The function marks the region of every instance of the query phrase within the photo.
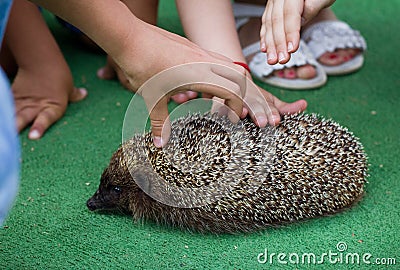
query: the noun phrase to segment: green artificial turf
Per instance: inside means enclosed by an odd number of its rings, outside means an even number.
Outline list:
[[[399,142],[400,126],[398,117],[400,100],[399,59],[400,37],[398,33],[400,0],[372,1],[359,0],[337,1],[334,8],[339,17],[348,22],[365,36],[368,44],[368,50],[364,67],[357,73],[339,77],[330,77],[326,86],[314,91],[288,91],[266,86],[273,94],[286,101],[304,98],[309,104],[307,112],[315,112],[334,119],[354,132],[364,145],[371,164],[369,182],[366,186],[366,194],[361,202],[349,211],[329,217],[320,218],[279,228],[271,228],[257,233],[233,235],[208,235],[192,234],[150,223],[136,224],[127,216],[97,214],[88,211],[85,202],[96,190],[102,170],[107,166],[109,159],[121,142],[122,127],[125,111],[133,95],[124,89],[115,81],[102,81],[96,78],[96,69],[105,64],[105,56],[92,53],[77,45],[76,39],[66,30],[57,24],[51,16],[46,16],[72,70],[76,85],[87,87],[90,95],[82,102],[70,105],[64,117],[47,132],[44,138],[38,141],[29,141],[25,130],[21,135],[22,160],[21,179],[19,194],[8,219],[0,231],[0,269],[272,269],[285,266],[289,268],[345,269],[368,268],[400,269],[399,236],[400,225]],[[290,253],[312,253],[318,256],[324,253],[338,252],[337,246],[341,241],[347,245],[347,249],[339,254],[357,253],[360,257],[366,253],[371,253],[371,263],[377,258],[396,258],[396,265],[383,266],[360,264],[330,263],[327,257],[323,265],[295,264],[281,265],[275,255],[273,263],[260,264],[256,257],[266,249],[271,253],[283,253],[287,255],[284,260],[288,261]],[[159,25],[174,32],[183,33],[172,1],[162,1]]]

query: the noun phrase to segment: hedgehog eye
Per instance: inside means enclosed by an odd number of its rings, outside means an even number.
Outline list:
[[[112,190],[117,193],[121,193],[122,189],[120,186],[114,186],[113,185]]]

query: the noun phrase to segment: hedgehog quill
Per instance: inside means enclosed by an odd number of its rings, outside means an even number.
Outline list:
[[[277,127],[268,126],[262,129],[258,128],[251,120],[245,119],[234,125],[225,117],[209,114],[194,114],[173,121],[170,141],[164,149],[158,149],[153,146],[150,134],[136,135],[121,146],[113,155],[108,166],[103,172],[98,190],[87,202],[87,207],[91,210],[116,210],[132,215],[135,220],[152,220],[160,224],[178,227],[185,230],[201,232],[224,233],[248,232],[311,218],[334,214],[350,207],[360,200],[363,195],[367,176],[367,158],[362,145],[352,133],[332,120],[326,120],[314,114],[286,115]]]

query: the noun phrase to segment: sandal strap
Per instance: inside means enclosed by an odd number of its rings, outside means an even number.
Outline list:
[[[248,4],[234,3],[232,4],[234,16],[236,18],[245,17],[249,18],[250,17],[259,17],[261,18],[264,12],[265,8],[265,6],[263,6]]]
[[[360,49],[364,51],[367,49],[366,41],[361,35],[359,31],[352,29],[347,23],[340,21],[324,21],[312,25],[302,33],[302,38],[307,44],[316,59],[317,59],[322,55],[327,52],[332,52],[338,49],[353,48]]]
[[[241,18],[235,18],[236,31],[237,30],[238,30],[244,25],[248,23],[250,19],[249,17],[243,17]]]
[[[236,24],[236,29],[238,30],[250,20],[250,18],[255,17],[262,17],[265,8],[262,6],[247,4],[234,3],[232,4],[233,10],[233,12]]]
[[[256,42],[246,47],[242,50],[244,56],[247,57],[253,54],[260,52],[260,43],[258,42]],[[264,54],[265,56],[265,53]]]
[[[281,64],[269,65],[267,62],[267,57],[265,53],[260,52],[255,55],[249,65],[252,72],[255,75],[259,77],[265,77],[271,75],[272,72],[286,68],[296,67],[303,66],[309,64],[314,66],[318,66],[318,64],[307,45],[301,40],[299,48],[295,53],[291,54],[291,59],[285,64]],[[257,42],[258,50],[259,52],[259,45]]]

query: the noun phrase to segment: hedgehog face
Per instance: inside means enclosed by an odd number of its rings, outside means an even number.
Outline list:
[[[130,204],[141,191],[132,177],[125,164],[123,157],[123,153],[120,148],[113,156],[108,167],[104,171],[101,177],[99,188],[91,198],[87,202],[87,207],[92,211],[119,211],[125,213],[131,213]]]

